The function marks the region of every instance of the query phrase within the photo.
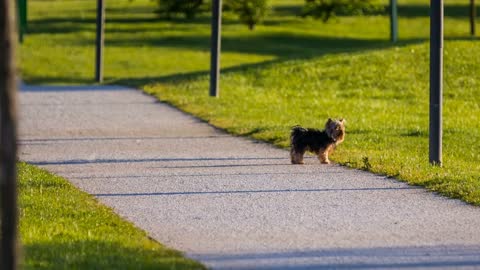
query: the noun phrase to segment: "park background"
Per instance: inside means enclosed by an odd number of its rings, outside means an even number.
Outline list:
[[[234,13],[225,12],[223,17],[220,92],[220,98],[208,97],[210,58],[210,12],[203,12],[191,20],[180,16],[167,20],[158,17],[156,1],[142,0],[125,1],[106,1],[106,15],[104,83],[125,85],[141,89],[172,105],[232,134],[254,138],[287,148],[290,127],[297,124],[321,128],[328,117],[347,118],[347,138],[337,149],[331,160],[343,165],[385,175],[478,205],[480,201],[480,88],[477,78],[480,70],[478,38],[470,36],[468,0],[445,0],[444,93],[444,154],[442,167],[431,166],[428,162],[429,62],[429,0],[402,0],[398,1],[399,41],[390,42],[390,19],[387,12],[373,12],[360,15],[339,14],[327,22],[298,16],[305,1],[299,0],[272,0],[266,18],[252,30],[240,22]],[[30,0],[28,30],[18,51],[21,77],[27,84],[71,85],[95,83],[94,76],[96,2],[80,0],[55,1]]]

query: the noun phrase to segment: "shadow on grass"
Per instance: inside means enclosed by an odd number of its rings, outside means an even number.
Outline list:
[[[25,256],[23,269],[27,270],[32,269],[116,269],[204,269],[202,266],[188,259],[185,259],[179,252],[171,250],[163,250],[143,248],[132,248],[123,246],[122,244],[108,241],[65,241],[64,239],[61,241],[50,241],[45,243],[31,244],[27,244],[23,246]]]
[[[281,33],[256,33],[246,36],[238,36],[234,37],[227,35],[222,36],[222,52],[229,52],[249,54],[276,55],[279,58],[309,58],[323,55],[327,53],[348,52],[384,48],[392,45],[387,39],[363,39],[310,35],[298,34],[287,32]],[[124,47],[146,46],[158,47],[158,46],[210,51],[210,37],[203,35],[187,35],[183,36],[175,35],[158,35],[139,40],[124,38],[112,38],[107,41],[109,45],[116,47]],[[403,43],[409,43],[421,41],[421,39],[403,41]]]
[[[348,53],[381,49],[397,46],[404,46],[424,42],[424,39],[412,39],[406,40],[393,44],[386,40],[375,39],[367,40],[348,38],[336,38],[316,36],[294,35],[290,33],[283,34],[268,34],[249,37],[224,37],[222,40],[222,52],[227,52],[249,54],[255,54],[274,55],[276,59],[256,63],[244,64],[222,69],[222,74],[227,74],[250,69],[264,68],[291,60],[305,60],[323,56],[327,54]],[[208,70],[186,73],[174,74],[156,77],[152,76],[146,77],[134,77],[118,79],[116,78],[107,78],[108,83],[125,85],[133,87],[141,87],[148,84],[156,82],[163,83],[178,83],[196,80],[201,77],[210,75]],[[145,41],[151,46],[162,46],[209,51],[208,37],[195,36],[193,37],[166,37],[155,39],[155,38]],[[117,46],[137,46],[136,41],[126,40],[111,41]]]
[[[275,56],[275,59],[253,64],[243,64],[221,70],[224,74],[252,68],[261,68],[285,61],[299,59],[309,59],[335,53],[347,53],[388,48],[394,46],[401,46],[423,42],[425,39],[411,39],[392,44],[386,39],[363,39],[321,36],[298,34],[291,32],[272,33],[259,31],[255,31],[248,35],[240,36],[223,35],[222,40],[222,52]],[[207,33],[202,35],[193,32],[188,26],[210,24],[209,15],[202,14],[192,21],[181,19],[171,20],[172,24],[168,24],[156,17],[150,7],[137,7],[127,12],[124,19],[117,16],[125,11],[125,7],[108,9],[114,16],[107,18],[106,46],[111,48],[136,47],[155,47],[180,48],[209,52],[210,38]],[[95,26],[95,18],[67,18],[51,17],[45,19],[33,20],[30,24],[30,33],[71,33],[94,30]],[[208,70],[185,73],[143,77],[135,76],[120,79],[114,77],[106,78],[106,83],[112,83],[138,87],[157,82],[176,82],[193,80],[209,74]],[[25,78],[29,83],[40,84],[64,83],[69,84],[78,84],[93,83],[93,80],[88,80],[75,78],[43,77]],[[412,17],[421,16],[428,17],[429,5],[399,5],[399,15]],[[275,6],[273,12],[286,20],[290,19],[300,11],[301,5],[293,6]],[[468,5],[445,5],[445,15],[459,17],[468,15]],[[76,46],[78,45],[93,46],[91,40],[65,41],[68,45]],[[115,28],[115,24],[138,24],[138,28]],[[133,38],[127,35],[113,35],[113,33],[140,33],[140,38]],[[164,30],[175,30],[178,34],[164,34]],[[237,23],[233,20],[224,20],[224,24]]]
[[[95,18],[66,18],[61,17],[57,18],[38,19],[30,20],[28,24],[28,35],[37,34],[46,34],[44,33],[53,34],[62,34],[75,33],[85,31],[95,31],[95,24],[96,22]]]
[[[175,26],[183,26],[187,27],[198,26],[207,27],[211,24],[211,19],[208,13],[201,14],[193,19],[187,19],[182,17],[178,17],[170,19],[166,19],[158,16],[152,11],[149,13],[133,13],[130,9],[126,14],[124,9],[122,13],[116,11],[114,12],[107,10],[105,21],[106,32],[127,32],[138,33],[144,31],[153,30],[158,31],[164,29],[175,29]],[[64,34],[75,33],[81,31],[95,31],[96,27],[96,10],[90,10],[86,13],[92,14],[88,17],[71,17],[53,16],[45,18],[29,20],[28,34],[48,34],[52,33],[59,34]],[[229,16],[222,19],[222,25],[228,25],[239,24],[235,17]],[[115,25],[132,25],[132,29],[116,28]],[[109,12],[117,15],[109,16]],[[118,17],[120,13],[125,17]],[[150,24],[147,26],[144,24]]]
[[[306,60],[322,56],[328,54],[351,53],[374,50],[387,49],[393,47],[399,47],[422,43],[427,40],[421,38],[407,39],[402,40],[396,43],[392,43],[386,40],[374,39],[366,40],[350,38],[337,38],[327,37],[294,35],[290,33],[281,34],[267,34],[259,36],[249,37],[226,37],[222,38],[222,52],[228,52],[250,54],[256,54],[275,55],[276,59],[255,63],[245,64],[221,69],[222,74],[226,74],[253,69],[264,68],[291,60]],[[209,70],[173,74],[161,76],[137,77],[124,78],[120,79],[111,77],[106,79],[110,84],[117,84],[135,87],[141,87],[155,82],[162,83],[178,83],[192,81],[209,75]],[[152,46],[162,46],[201,50],[209,51],[207,38],[198,36],[194,37],[168,37],[147,41]],[[472,41],[472,37],[447,38],[444,40],[455,41]],[[130,46],[135,46],[133,41],[124,40],[123,42],[130,43]],[[122,41],[117,40],[117,46],[121,46]]]
[[[397,8],[398,16],[403,17],[429,17],[430,7],[429,5],[401,4]],[[470,7],[467,0],[464,4],[444,4],[444,16],[452,18],[468,18],[470,13]],[[277,16],[299,16],[302,12],[303,6],[299,5],[281,5],[273,7],[273,11]],[[367,10],[362,13],[365,15],[388,15],[389,5],[385,5],[376,10],[369,11]],[[351,16],[351,14],[341,12],[336,14],[336,16]],[[476,14],[480,14],[480,6],[476,6]]]
[[[374,39],[336,38],[321,36],[311,36],[288,33],[280,33],[276,34],[266,33],[240,37],[223,36],[222,41],[222,52],[249,54],[261,54],[275,57],[275,59],[256,63],[244,64],[222,69],[223,74],[258,68],[263,68],[290,60],[310,59],[328,54],[345,53],[382,49],[394,46],[403,46],[423,42],[425,39],[408,39],[394,44],[386,40]],[[157,36],[150,36],[143,39],[111,38],[106,41],[108,47],[139,47],[144,46],[181,48],[190,50],[209,51],[209,37],[200,35],[192,36]],[[132,77],[119,79],[114,77],[105,77],[105,82],[109,84],[119,84],[134,87],[139,87],[156,82],[164,83],[190,81],[209,74],[209,70],[203,70],[186,73],[180,73],[160,76]],[[70,84],[90,84],[95,82],[92,80],[65,77],[61,78],[55,77],[30,77],[26,80],[33,84],[49,84],[63,82]],[[85,46],[87,41],[83,41]]]
[[[106,10],[107,15],[106,19],[107,29],[109,24],[128,24],[170,22],[175,24],[194,25],[208,25],[211,21],[208,12],[203,12],[193,19],[186,19],[181,16],[170,20],[167,20],[156,15],[151,7],[129,7],[127,13],[125,13],[125,7],[111,7]],[[52,33],[74,33],[79,31],[94,30],[96,21],[94,15],[96,11],[92,9],[85,11],[93,15],[89,18],[81,17],[51,17],[43,19],[35,19],[29,21],[29,28],[28,32],[31,34]],[[430,8],[429,5],[398,5],[398,16],[403,17],[429,17]],[[302,11],[302,5],[281,5],[272,7],[272,15],[281,17],[285,20],[294,17],[299,17]],[[470,8],[468,4],[445,4],[444,9],[445,17],[456,18],[469,18]],[[388,15],[388,6],[383,6],[385,7],[373,12],[366,11],[363,15]],[[222,22],[224,25],[235,24],[239,24],[234,15],[226,16]],[[269,25],[274,22],[267,17],[264,23]],[[476,14],[480,14],[480,6],[476,6]],[[336,16],[351,16],[348,14],[344,14],[340,13]],[[123,18],[118,18],[119,13],[126,16]],[[112,31],[124,31],[126,30],[116,29]],[[279,24],[278,20],[273,24]],[[115,16],[108,16],[110,14]]]
[[[430,11],[430,5],[398,5],[398,16],[405,17],[429,17]],[[444,7],[444,16],[448,18],[463,18],[467,19],[469,16],[470,8],[468,4],[445,4]],[[476,14],[480,14],[480,6],[476,6]],[[466,3],[469,1],[464,1]]]

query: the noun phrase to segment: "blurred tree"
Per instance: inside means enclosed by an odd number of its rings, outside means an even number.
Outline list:
[[[375,11],[380,9],[380,6],[374,4],[372,0],[305,0],[305,5],[301,16],[305,17],[310,16],[317,19],[319,18],[326,22],[337,14],[339,13],[350,14],[361,14],[367,11]]]
[[[187,19],[193,19],[200,10],[201,5],[203,4],[203,0],[156,0],[160,8],[156,12],[162,15],[165,15],[167,19],[171,19],[173,14],[177,14],[179,13],[184,14]]]
[[[265,17],[267,13],[269,8],[267,0],[225,0],[225,8],[232,11],[237,14],[241,22],[247,25],[250,30],[253,30],[255,26],[262,21]]]
[[[16,44],[14,36],[16,28],[15,11],[15,1],[5,0],[0,0],[0,110],[0,229],[0,269],[11,270],[17,269],[18,254],[17,249],[17,230],[18,224],[17,203],[16,160],[17,147],[16,134],[16,93],[17,85],[16,81],[15,50]]]

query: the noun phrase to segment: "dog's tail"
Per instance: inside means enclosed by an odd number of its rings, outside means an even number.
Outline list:
[[[304,128],[298,125],[297,125],[291,128],[291,130],[290,141],[291,139],[291,145],[295,145],[300,137],[305,133],[308,131]]]

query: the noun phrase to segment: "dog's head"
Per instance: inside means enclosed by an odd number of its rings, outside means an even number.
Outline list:
[[[337,144],[341,143],[344,139],[345,135],[345,122],[347,122],[343,119],[338,120],[329,118],[325,125],[325,129],[328,136],[334,140],[336,144]]]

